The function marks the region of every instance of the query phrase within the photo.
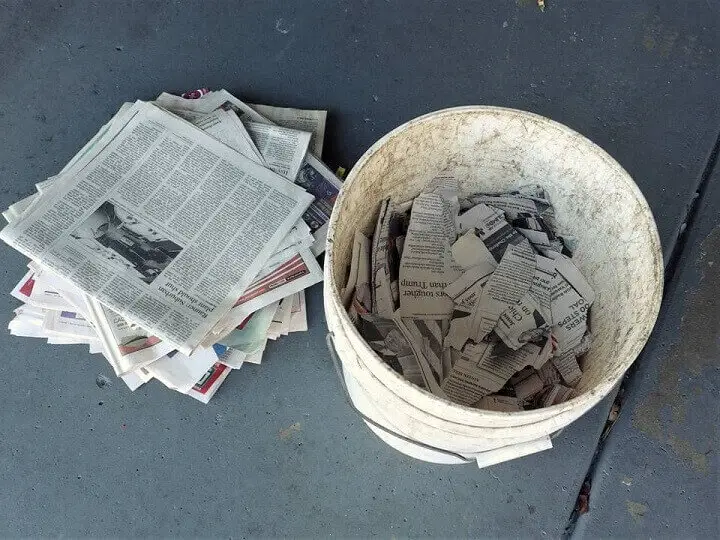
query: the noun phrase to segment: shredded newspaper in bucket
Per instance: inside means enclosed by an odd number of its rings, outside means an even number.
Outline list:
[[[509,193],[461,195],[457,180],[440,176],[411,202],[382,201],[373,238],[356,231],[347,283],[342,296],[351,318],[372,349],[396,371],[422,388],[451,401],[481,409],[508,412],[547,407],[571,399],[582,376],[580,357],[590,349],[589,311],[596,294],[572,260],[572,240],[559,232],[553,207],[541,186],[525,186]]]

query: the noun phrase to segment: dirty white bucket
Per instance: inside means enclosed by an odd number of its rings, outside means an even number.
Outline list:
[[[494,107],[472,106],[442,110],[414,119],[384,136],[363,155],[349,175],[337,199],[329,225],[325,268],[324,299],[329,335],[342,365],[342,373],[350,398],[372,428],[386,443],[407,454],[430,462],[456,463],[476,460],[481,467],[551,447],[549,435],[570,424],[595,405],[616,385],[642,349],[655,323],[662,296],[663,274],[662,256],[657,230],[649,207],[630,175],[602,149],[567,127],[532,113]],[[345,285],[355,229],[372,235],[381,199],[389,197],[398,203],[412,199],[439,173],[453,175],[460,180],[463,193],[507,191],[523,185],[538,184],[545,188],[556,211],[560,227],[578,239],[574,259],[597,293],[589,321],[595,341],[583,364],[583,376],[578,386],[579,396],[567,402],[538,410],[507,413],[478,410],[441,399],[406,381],[374,353],[355,329],[342,304],[340,290]]]

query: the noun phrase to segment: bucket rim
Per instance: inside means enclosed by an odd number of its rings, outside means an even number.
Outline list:
[[[663,295],[664,281],[663,255],[657,225],[650,207],[640,189],[631,176],[608,152],[588,138],[566,125],[536,113],[512,108],[489,105],[463,105],[430,112],[407,121],[385,134],[366,150],[351,169],[337,196],[328,225],[324,271],[325,302],[331,302],[345,332],[351,332],[354,338],[381,368],[385,375],[403,383],[406,389],[442,406],[451,408],[463,415],[519,419],[526,418],[529,424],[539,417],[557,416],[573,410],[582,403],[593,402],[593,406],[600,402],[623,377],[625,373],[637,358],[649,338],[659,314]],[[628,356],[633,358],[616,378],[605,377],[596,386],[565,402],[538,409],[508,412],[484,410],[460,404],[438,396],[408,381],[384,362],[369,346],[356,329],[340,300],[340,289],[334,279],[332,269],[334,258],[333,234],[347,194],[359,173],[378,151],[392,139],[419,124],[448,116],[467,113],[498,114],[516,118],[524,117],[569,136],[575,137],[591,150],[611,168],[617,172],[629,195],[634,196],[642,209],[648,226],[649,251],[653,254],[652,267],[655,286],[653,297],[648,304],[646,322]]]

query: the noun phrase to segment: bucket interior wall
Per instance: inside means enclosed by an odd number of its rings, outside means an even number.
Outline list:
[[[538,184],[545,188],[555,208],[562,233],[574,237],[577,242],[574,260],[596,291],[596,300],[591,310],[590,326],[595,341],[583,364],[584,375],[578,387],[579,393],[592,391],[598,386],[608,387],[617,382],[645,344],[656,318],[662,293],[662,262],[657,230],[646,202],[626,172],[600,148],[566,127],[538,116],[523,112],[491,107],[469,107],[451,109],[423,117],[402,126],[382,139],[366,153],[353,170],[335,207],[336,217],[332,234],[331,289],[335,295],[345,283],[355,230],[359,228],[370,237],[374,229],[380,202],[387,197],[398,203],[416,197],[437,175],[452,175],[460,181],[462,194],[506,191],[526,184]]]

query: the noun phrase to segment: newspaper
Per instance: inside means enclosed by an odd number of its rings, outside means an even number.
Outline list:
[[[290,327],[289,332],[303,332],[308,330],[307,313],[307,308],[306,303],[305,292],[304,290],[294,294],[291,316]]]
[[[469,230],[461,236],[452,244],[451,251],[453,259],[464,271],[479,265],[490,266],[494,269],[497,265],[496,261],[481,239],[475,235],[474,230]]]
[[[262,154],[255,145],[247,130],[235,112],[231,110],[226,110],[221,108],[202,116],[195,117],[191,120],[193,124],[226,145],[256,162],[265,165],[266,163]]]
[[[580,380],[582,376],[582,372],[576,359],[576,357],[573,351],[568,351],[564,353],[552,358],[552,364],[558,371],[563,381],[569,386],[575,386]]]
[[[324,139],[327,111],[319,110],[311,110],[288,108],[256,104],[249,104],[249,106],[265,118],[280,126],[312,133],[309,150],[317,157],[321,157]]]
[[[509,379],[514,389],[516,397],[522,400],[529,400],[541,392],[543,391],[544,385],[543,381],[534,368],[525,368]]]
[[[509,412],[554,405],[570,399],[583,373],[576,358],[589,350],[593,337],[587,330],[587,314],[596,294],[571,258],[564,238],[556,233],[555,213],[541,188],[531,185],[514,192],[492,196],[476,195],[465,198],[460,205],[466,211],[456,216],[454,178],[439,178],[431,184],[431,190],[399,206],[383,200],[372,242],[371,257],[373,295],[372,314],[360,314],[359,331],[377,353],[400,373],[427,390],[461,404],[498,411]],[[411,286],[420,291],[428,291],[433,278],[448,309],[440,313],[415,307],[406,314],[405,288]],[[356,233],[344,297],[351,320],[359,318],[351,301],[360,282],[360,263],[369,259],[364,256]],[[418,267],[428,273],[406,282],[405,264],[416,252],[425,257]],[[402,253],[399,275],[400,306],[395,305],[393,273],[387,259]],[[431,294],[421,294],[434,309],[438,304]],[[456,274],[444,283],[438,277],[449,270]],[[406,228],[401,219],[409,209],[413,211]]]
[[[527,343],[538,339],[549,331],[549,326],[542,314],[539,305],[532,295],[528,292],[515,304],[507,308],[500,316],[494,331],[507,346],[515,351]]]
[[[560,273],[556,272],[551,284],[551,306],[553,326],[553,334],[557,340],[558,346],[558,353],[569,351],[579,345],[587,330],[587,315],[590,305],[568,282]]]
[[[116,136],[82,170],[66,173],[53,198],[42,197],[32,213],[2,229],[0,237],[23,253],[40,262],[130,320],[154,331],[159,337],[176,345],[181,352],[189,353],[236,299],[260,268],[261,261],[271,254],[288,230],[309,204],[313,197],[208,136],[150,104],[142,104]],[[235,227],[240,216],[250,216],[242,228]],[[233,259],[231,269],[224,261]]]
[[[152,375],[147,372],[143,370],[137,370],[139,371],[134,371],[120,377],[132,392],[141,386],[147,382],[152,379]]]
[[[466,226],[474,228],[475,232],[481,239],[496,261],[500,261],[509,246],[522,244],[527,239],[510,225],[502,212],[482,204],[480,204],[457,217],[458,229],[463,233]]]
[[[473,314],[472,333],[478,340],[482,339],[493,330],[503,312],[510,306],[514,305],[525,296],[531,286],[536,267],[535,256],[527,240],[523,239],[522,243],[518,245],[509,245],[498,266],[484,287],[481,295],[474,308]]]
[[[402,322],[409,331],[416,346],[420,350],[434,372],[436,381],[442,380],[444,372],[443,369],[443,334],[440,322],[436,320],[424,320],[403,318]]]
[[[489,395],[482,398],[474,405],[475,408],[501,412],[514,412],[523,410],[522,401],[516,397],[498,395]]]
[[[277,309],[267,330],[267,334],[268,338],[274,340],[283,335],[284,328],[289,327],[290,320],[292,315],[292,307],[293,299],[292,295],[281,300]]]
[[[217,391],[220,386],[230,373],[231,368],[217,361],[187,392],[188,395],[206,404],[207,404]]]
[[[369,239],[359,231],[355,231],[354,241],[353,255],[357,254],[356,268],[352,279],[353,283],[349,294],[346,293],[346,298],[349,297],[348,308],[351,319],[357,324],[359,314],[370,313],[372,306],[372,297],[370,285],[371,263],[371,243]]]
[[[260,350],[264,349],[268,330],[280,302],[277,301],[256,311],[250,315],[236,328],[226,336],[219,342],[231,348],[250,354]]]
[[[295,183],[302,187],[315,198],[303,215],[303,221],[309,226],[315,240],[311,249],[315,256],[320,255],[325,249],[328,222],[342,183],[328,167],[311,154],[307,154],[304,162],[295,179]]]
[[[575,396],[575,389],[559,384],[555,384],[543,395],[541,406],[546,407],[564,402]]]
[[[218,356],[219,361],[225,365],[233,369],[239,369],[245,362],[259,364],[260,365],[264,348],[263,349],[251,354],[247,354],[241,351],[231,348],[227,348],[222,354]]]
[[[87,296],[87,304],[90,316],[97,334],[105,349],[105,356],[117,375],[121,376],[138,369],[144,367],[175,350],[175,346],[153,335],[142,327],[132,325],[126,318]]]
[[[371,348],[396,371],[411,382],[438,395],[444,396],[432,369],[420,350],[413,343],[412,336],[399,317],[386,318],[373,314],[362,314],[360,318],[360,330]]]
[[[179,352],[174,351],[153,362],[144,368],[155,378],[162,382],[165,386],[183,393],[188,393],[193,387],[217,361],[217,356],[213,348],[199,348],[190,355],[185,355]]]
[[[189,99],[164,92],[157,97],[154,103],[159,106],[181,116],[187,120],[192,121],[201,116],[211,113],[220,108],[234,111],[242,120],[269,123],[263,116],[225,90],[220,90],[207,93],[199,99]]]
[[[538,347],[530,343],[517,351],[507,348],[504,344],[492,341],[488,342],[483,341],[479,343],[471,343],[466,344],[460,357],[454,365],[449,375],[442,383],[442,388],[450,399],[459,403],[467,405],[472,405],[485,396],[499,391],[514,374],[536,360]]]
[[[289,259],[265,268],[244,291],[242,295],[237,299],[232,308],[218,323],[211,333],[215,336],[225,335],[229,331],[236,327],[252,313],[287,296],[311,286],[322,281],[322,270],[310,250],[303,250]]]
[[[67,302],[57,290],[52,285],[51,281],[46,279],[41,270],[30,270],[15,287],[11,293],[12,296],[26,303],[39,308],[52,309],[62,309],[67,306]]]
[[[377,222],[371,250],[371,282],[372,312],[386,318],[392,317],[397,307],[399,290],[398,285],[399,259],[395,246],[394,239],[401,233],[401,221],[398,214],[395,214],[393,204],[388,199],[382,202]]]
[[[96,333],[94,327],[80,314],[76,312],[63,310],[62,311],[54,310],[48,310],[45,314],[43,318],[42,328],[55,335],[81,338],[87,339],[96,339]]]
[[[311,131],[316,145],[319,140],[321,146],[324,135],[324,121],[319,123],[320,113],[324,111],[305,111],[262,106],[254,106],[257,111],[224,90],[207,93],[199,99],[187,99],[164,93],[156,99],[156,103],[165,108],[172,111],[193,122],[201,120],[203,116],[218,109],[231,110],[244,122],[252,122],[270,125],[274,123],[282,127]],[[342,184],[335,174],[317,158],[321,154],[317,152],[314,156],[308,152],[298,174],[290,178],[304,188],[316,198],[303,216],[304,221],[310,226],[315,240],[311,251],[317,256],[324,252],[327,226],[335,200]],[[273,140],[273,147],[277,147],[277,154],[291,156],[297,154],[297,149],[290,146],[283,146],[285,139],[278,137]],[[301,126],[309,118],[318,118],[318,123],[311,123],[318,128],[311,129],[309,124],[306,129]],[[261,109],[267,112],[270,108],[272,119],[257,112]],[[286,165],[291,169],[292,160]]]
[[[303,163],[311,137],[310,133],[268,124],[259,122],[245,121],[244,124],[253,142],[259,151],[268,167],[291,181],[295,179]]]
[[[36,184],[37,192],[13,204],[2,214],[12,226],[5,230],[23,233],[35,226],[34,242],[25,252],[45,241],[44,253],[29,264],[29,270],[12,293],[23,302],[8,325],[12,334],[45,339],[52,345],[87,344],[89,352],[103,354],[131,391],[153,378],[206,404],[229,373],[246,362],[260,363],[268,334],[244,334],[248,352],[214,342],[211,332],[203,336],[203,344],[184,354],[175,350],[176,344],[146,329],[142,322],[115,311],[97,300],[98,294],[86,295],[88,287],[104,291],[103,278],[112,280],[115,296],[134,305],[138,294],[131,286],[143,287],[141,301],[147,303],[148,294],[159,293],[165,277],[183,281],[173,293],[188,301],[188,277],[176,260],[205,265],[207,279],[215,264],[231,268],[236,259],[230,252],[209,251],[214,244],[226,249],[220,238],[231,231],[220,226],[197,235],[194,245],[182,245],[166,228],[175,224],[174,214],[186,207],[185,217],[196,218],[187,228],[200,229],[229,209],[228,222],[235,225],[238,238],[243,225],[250,226],[241,210],[257,211],[261,199],[255,199],[240,210],[238,197],[226,201],[219,196],[232,196],[236,185],[222,184],[218,163],[211,159],[243,156],[262,170],[268,166],[243,123],[261,122],[260,131],[290,135],[226,92],[192,91],[193,100],[163,94],[158,100],[160,118],[147,118],[152,106],[141,102],[126,103],[70,161],[59,174]],[[290,312],[284,317],[278,335],[307,330],[307,309],[302,284],[309,273],[321,279],[321,272],[309,249],[324,250],[324,238],[318,243],[341,183],[328,171],[323,171],[314,186],[322,199],[316,206],[327,213],[314,213],[320,220],[312,231],[302,207],[291,225],[289,217],[277,231],[276,245],[259,257],[254,271],[243,267],[253,286],[244,291],[255,302],[270,300],[269,295],[289,295]],[[84,215],[100,201],[113,203],[113,211],[105,223],[88,223]],[[79,283],[77,279],[91,263],[113,273],[110,279],[96,270]],[[302,193],[292,178],[277,178],[293,195]],[[251,177],[252,191],[268,191],[265,178]],[[193,161],[181,161],[183,147],[194,147]],[[148,140],[148,128],[156,128],[166,140]],[[295,159],[295,168],[315,158],[302,159],[303,149]],[[291,151],[291,136],[275,152]],[[188,201],[203,204],[192,217]],[[208,153],[207,135],[219,141]],[[166,239],[180,248],[174,253],[170,244],[158,244]],[[206,278],[201,292],[213,292]],[[131,134],[144,135],[146,140],[132,141]],[[283,114],[302,115],[303,111],[283,110]],[[322,181],[333,186],[322,195]],[[242,318],[258,321],[257,312]],[[106,236],[122,245],[98,240]],[[54,229],[46,224],[47,218],[55,219]],[[238,342],[240,331],[229,328]],[[308,207],[312,195],[306,195],[303,204]],[[81,220],[82,234],[77,234],[77,220]],[[198,129],[206,133],[198,143]],[[232,311],[216,313],[222,319]],[[313,170],[325,167],[317,161]],[[210,255],[205,263],[198,256]],[[279,221],[288,216],[281,210]],[[322,144],[322,132],[315,138]],[[135,181],[133,188],[122,185]],[[144,259],[142,268],[135,259]],[[147,271],[156,262],[155,272]],[[168,117],[176,123],[168,127]],[[273,314],[277,303],[268,310]]]
[[[399,275],[400,309],[403,317],[430,319],[449,319],[453,309],[453,301],[443,292],[445,287],[460,277],[462,270],[453,260],[451,246],[456,240],[455,224],[451,206],[439,192],[420,193],[413,203],[411,218],[404,242],[403,256],[400,262]]]
[[[354,294],[357,281],[360,264],[365,262],[360,260],[363,238],[363,236],[367,243],[367,238],[359,231],[355,231],[351,256],[351,261],[346,281],[346,284],[341,291],[341,295],[343,304],[346,309],[349,309],[351,300]],[[369,259],[369,249],[367,255]]]

